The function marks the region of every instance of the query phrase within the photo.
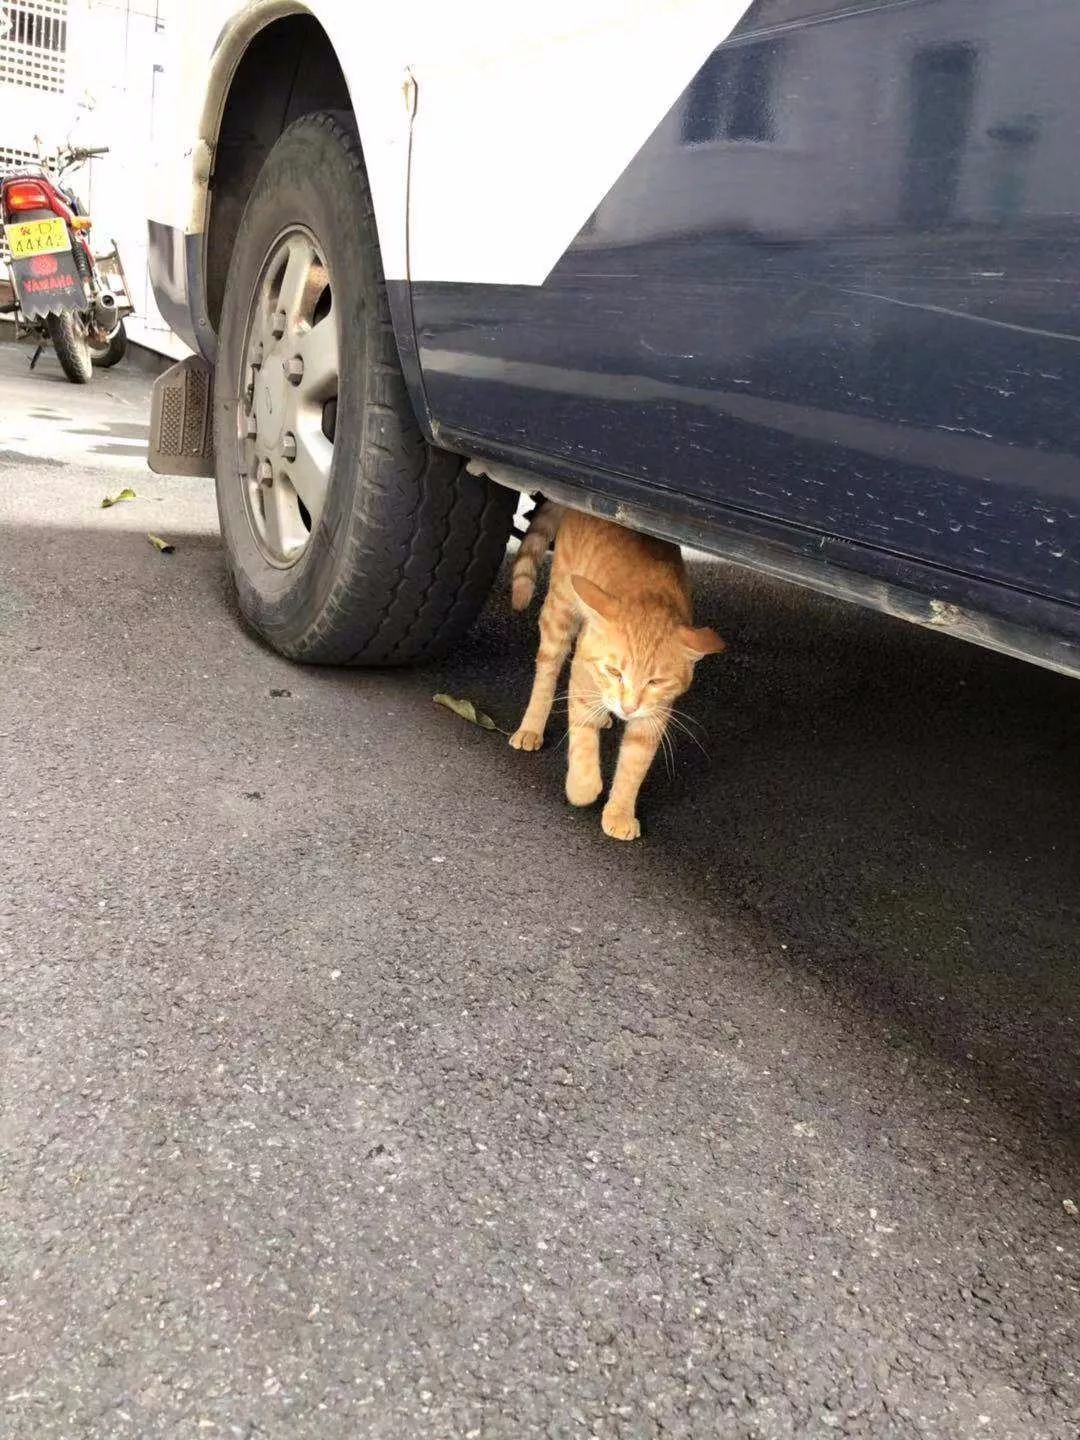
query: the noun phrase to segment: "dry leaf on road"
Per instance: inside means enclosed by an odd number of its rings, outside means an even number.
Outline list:
[[[497,731],[499,727],[495,723],[490,716],[478,711],[474,704],[470,700],[457,698],[444,693],[440,693],[433,696],[433,702],[450,710],[462,718],[486,730]]]
[[[119,494],[113,497],[107,496],[102,499],[101,504],[101,508],[106,509],[110,508],[122,502],[136,500],[136,493],[131,487],[125,487]]]

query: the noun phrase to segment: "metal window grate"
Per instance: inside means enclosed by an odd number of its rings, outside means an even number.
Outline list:
[[[0,83],[63,94],[65,88],[68,15],[68,0],[0,0]]]
[[[37,167],[39,163],[37,154],[28,150],[0,145],[0,178],[10,172],[27,168]],[[10,257],[2,226],[0,226],[0,265],[6,265]]]

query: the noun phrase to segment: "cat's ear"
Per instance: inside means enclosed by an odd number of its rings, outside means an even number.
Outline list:
[[[681,625],[676,632],[680,642],[693,656],[697,660],[707,655],[723,653],[727,649],[726,642],[711,628],[695,628]]]
[[[601,620],[614,621],[617,613],[618,603],[609,593],[585,577],[574,574],[571,578],[571,584],[586,613]]]

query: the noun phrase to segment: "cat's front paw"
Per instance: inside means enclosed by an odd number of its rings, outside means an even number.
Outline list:
[[[611,838],[621,841],[631,841],[640,838],[641,826],[636,816],[629,812],[615,809],[610,805],[604,809],[602,816],[602,827],[605,834]]]
[[[611,713],[606,713],[603,719],[599,720],[598,728],[602,730],[608,730],[612,728],[614,723],[614,718]]]
[[[570,804],[581,807],[590,806],[599,798],[603,788],[601,775],[576,775],[571,773],[567,775],[566,786],[566,795]]]
[[[534,731],[522,728],[511,736],[509,743],[515,749],[527,752],[534,752],[540,750],[543,744],[543,735]]]

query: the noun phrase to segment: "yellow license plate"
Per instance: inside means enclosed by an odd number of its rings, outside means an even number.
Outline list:
[[[51,253],[57,253],[70,250],[71,242],[65,221],[59,218],[9,224],[5,228],[5,235],[12,259],[23,259]]]

